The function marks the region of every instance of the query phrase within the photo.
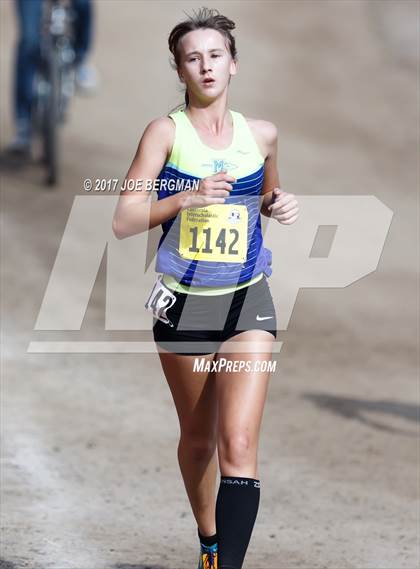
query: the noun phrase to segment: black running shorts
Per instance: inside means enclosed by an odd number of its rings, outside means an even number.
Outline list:
[[[203,355],[216,352],[223,342],[241,332],[256,329],[266,330],[276,338],[277,332],[276,312],[267,280],[264,275],[258,282],[233,292],[219,295],[207,296],[175,292],[176,302],[165,312],[173,327],[153,317],[153,333],[156,344],[171,352],[186,355]],[[196,350],[192,344],[200,342]]]

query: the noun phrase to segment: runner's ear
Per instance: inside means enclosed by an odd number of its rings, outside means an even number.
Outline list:
[[[230,64],[230,75],[233,76],[237,74],[238,68],[238,64],[237,60],[232,60]]]

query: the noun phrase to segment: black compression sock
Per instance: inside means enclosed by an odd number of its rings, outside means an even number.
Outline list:
[[[209,547],[213,545],[217,542],[217,533],[211,536],[204,536],[201,534],[199,529],[197,528],[200,541],[203,545],[209,546]]]
[[[242,477],[221,476],[221,480],[216,503],[216,524],[218,539],[218,546],[219,556],[218,565],[219,569],[241,569],[249,543],[259,507],[260,493],[260,481],[255,479]]]

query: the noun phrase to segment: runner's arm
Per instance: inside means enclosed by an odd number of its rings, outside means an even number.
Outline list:
[[[148,230],[176,216],[181,209],[183,202],[187,196],[181,191],[162,200],[152,200],[152,191],[147,191],[143,183],[143,188],[136,190],[122,189],[119,198],[113,219],[112,226],[114,234],[119,240]],[[123,188],[128,180],[138,181],[155,180],[160,173],[170,153],[173,143],[175,132],[175,125],[170,117],[162,117],[152,121],[146,128],[140,141],[134,158],[123,183]]]
[[[278,137],[277,128],[274,124],[267,121],[259,121],[261,126],[259,130],[264,140],[267,155],[266,156],[264,168],[264,182],[261,194],[263,198],[261,206],[261,214],[267,217],[271,217],[271,212],[267,208],[272,202],[274,188],[280,188],[280,183],[277,165],[277,153]]]

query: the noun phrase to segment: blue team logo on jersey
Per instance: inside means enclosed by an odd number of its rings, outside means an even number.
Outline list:
[[[223,159],[215,159],[210,163],[205,163],[201,165],[212,169],[213,173],[217,173],[222,171],[225,170],[229,170],[234,169],[238,167],[237,164],[232,163],[228,162]]]
[[[222,159],[216,159],[213,161],[214,167],[214,173],[216,173],[220,172],[224,170],[224,166],[226,162]]]

